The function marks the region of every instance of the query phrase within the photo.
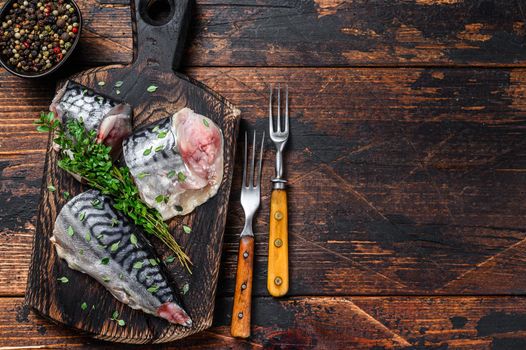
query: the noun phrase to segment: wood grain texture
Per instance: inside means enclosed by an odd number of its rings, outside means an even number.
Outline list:
[[[186,71],[190,76],[204,82],[241,108],[244,117],[243,128],[266,129],[267,84],[288,80],[291,91],[292,136],[285,165],[290,187],[288,191],[291,213],[289,217],[291,285],[290,295],[423,294],[522,294],[526,289],[524,243],[525,222],[524,193],[526,155],[523,150],[526,70],[474,69],[256,69],[196,68]],[[0,124],[3,163],[0,191],[3,204],[0,219],[3,223],[0,248],[6,257],[0,265],[0,291],[4,296],[23,293],[41,179],[44,140],[31,123],[35,114],[46,105],[27,107],[31,100],[46,100],[32,91],[18,99],[11,98],[9,123]],[[239,202],[240,178],[234,177],[226,228],[219,294],[233,295],[239,236],[242,227],[242,212]],[[262,188],[262,206],[256,218],[255,230],[257,234],[254,288],[254,296],[266,295],[267,231],[273,159],[273,152],[266,152]],[[4,96],[17,79],[4,75],[0,96]],[[16,105],[23,107],[19,118],[16,114]],[[234,173],[242,171],[239,158]]]
[[[243,128],[266,129],[267,83],[290,82],[293,117],[291,148],[286,163],[290,181],[290,255],[292,283],[289,299],[275,300],[266,297],[267,237],[270,183],[263,182],[263,207],[257,216],[252,336],[246,342],[229,336],[239,232],[242,226],[237,177],[234,182],[226,228],[214,328],[164,347],[217,349],[282,348],[329,349],[472,349],[523,350],[526,346],[524,293],[526,289],[524,192],[526,156],[523,150],[526,103],[526,70],[495,67],[526,66],[526,5],[521,1],[489,0],[340,1],[336,0],[198,0],[190,31],[191,38],[182,61],[188,75],[204,82],[243,109]],[[23,295],[34,233],[47,138],[35,132],[31,120],[49,104],[54,88],[52,81],[23,82],[0,71],[0,296],[0,346],[109,349],[114,347],[45,321],[21,304]],[[132,32],[129,0],[78,0],[86,19],[80,50],[69,72],[81,70],[86,64],[131,63],[133,55]],[[305,67],[381,67],[358,69],[310,68]],[[349,295],[388,295],[404,293],[412,296],[344,296]],[[264,177],[270,179],[273,173],[266,165]],[[272,156],[267,153],[266,164],[273,164]],[[467,294],[490,295],[471,298]],[[444,69],[432,66],[468,68]]]
[[[289,257],[288,252],[289,248],[288,239],[288,213],[287,194],[285,190],[272,190],[270,200],[269,225],[268,258],[267,281],[267,289],[272,296],[279,297],[286,295],[289,288]]]
[[[463,0],[445,1],[425,0],[411,1],[285,0],[197,0],[191,29],[192,39],[184,56],[184,66],[391,66],[439,65],[444,66],[470,65],[487,66],[524,66],[526,62],[526,4],[518,0]],[[70,69],[78,69],[78,64],[129,63],[133,58],[132,30],[129,1],[117,0],[78,0],[86,22],[78,54]]]
[[[251,314],[253,270],[254,252],[254,237],[250,236],[240,238],[237,264],[236,281],[234,295],[231,323],[231,335],[235,337],[248,338],[251,332]]]
[[[526,16],[526,5],[521,1],[493,0],[459,0],[445,1],[435,0],[397,1],[381,0],[377,1],[355,0],[267,0],[263,1],[247,0],[198,1],[197,20],[193,22],[195,37],[189,51],[189,66],[314,66],[459,65],[480,66],[523,65],[526,61]]]
[[[268,298],[254,299],[253,335],[248,340],[242,340],[231,337],[229,331],[230,314],[232,302],[231,298],[218,298],[213,328],[171,344],[142,345],[141,349],[316,349],[350,349],[463,350],[523,350],[526,344],[524,333],[526,329],[526,304],[524,298],[516,297],[313,297],[292,298],[287,300]],[[95,340],[44,320],[24,305],[22,298],[0,298],[0,327],[3,335],[0,341],[0,346],[60,348],[115,349],[115,344]],[[138,348],[121,344],[118,348],[129,349]]]

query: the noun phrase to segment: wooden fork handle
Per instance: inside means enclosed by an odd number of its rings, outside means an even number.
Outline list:
[[[287,195],[285,189],[273,189],[271,196],[269,239],[268,269],[267,288],[270,294],[275,297],[279,297],[284,295],[288,292],[289,284],[288,251],[288,220]]]
[[[250,336],[251,304],[252,285],[253,273],[254,247],[254,237],[249,236],[241,237],[239,248],[235,290],[231,326],[231,335],[235,337],[246,338]]]

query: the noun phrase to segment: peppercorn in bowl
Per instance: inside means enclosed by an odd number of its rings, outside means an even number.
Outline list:
[[[82,20],[80,11],[76,3],[71,0],[44,1],[40,0],[9,0],[0,11],[0,62],[5,69],[18,76],[28,78],[37,78],[50,74],[58,69],[70,56],[74,50],[79,40],[82,26]]]

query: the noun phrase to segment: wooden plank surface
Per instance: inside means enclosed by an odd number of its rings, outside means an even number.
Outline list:
[[[254,336],[248,341],[234,340],[228,335],[240,219],[239,191],[233,191],[225,238],[214,329],[173,345],[185,348],[261,348],[492,349],[521,350],[526,348],[525,271],[526,252],[524,130],[526,111],[526,70],[509,67],[526,67],[526,4],[519,0],[352,0],[198,0],[183,64],[189,75],[207,84],[242,108],[243,127],[266,129],[266,84],[288,81],[292,92],[293,133],[287,158],[287,173],[290,180],[291,224],[291,299],[276,301],[265,296],[269,183],[264,182],[262,208],[258,215],[254,291]],[[0,257],[0,346],[25,347],[29,345],[62,348],[108,348],[112,347],[48,323],[22,306],[44,158],[45,136],[35,132],[31,123],[37,113],[48,106],[54,87],[52,82],[23,82],[0,72]],[[69,69],[76,72],[87,65],[130,62],[133,55],[129,0],[79,0],[86,22],[79,54]],[[272,164],[272,153],[266,152],[266,165]],[[264,177],[271,177],[271,167],[266,167]],[[367,66],[375,68],[329,68]]]
[[[526,4],[521,0],[381,0],[375,1],[353,0],[197,0],[191,30],[190,43],[183,60],[186,66],[379,66],[407,65],[484,66],[524,66],[526,62]],[[78,68],[78,64],[129,63],[133,55],[132,31],[129,1],[119,0],[78,0],[85,22],[79,53],[71,69]]]
[[[404,69],[259,69],[196,68],[186,71],[189,75],[206,83],[242,109],[243,127],[266,128],[265,105],[268,83],[287,80],[291,91],[292,136],[285,170],[290,181],[289,201],[291,209],[290,222],[291,295],[436,294],[523,294],[526,290],[525,257],[524,253],[526,222],[525,193],[522,189],[526,180],[524,142],[526,70]],[[3,163],[0,192],[4,202],[0,216],[3,223],[0,250],[6,258],[0,266],[0,294],[20,295],[24,288],[43,161],[44,136],[35,132],[31,123],[38,111],[46,107],[45,97],[16,116],[16,107],[27,105],[29,96],[14,101],[9,122],[0,126],[0,140]],[[240,178],[235,176],[227,225],[219,294],[232,295],[238,239],[242,226],[239,199]],[[268,207],[271,182],[263,181],[262,208],[257,217],[254,295],[265,296]],[[273,152],[267,151],[263,178],[271,179]],[[0,89],[0,95],[7,94],[12,81]],[[241,171],[238,157],[236,172]],[[3,75],[4,80],[16,79]]]
[[[214,324],[211,329],[169,345],[141,346],[141,349],[160,349],[164,348],[185,349],[372,349],[380,350],[395,349],[523,350],[526,345],[524,334],[526,330],[526,299],[516,297],[308,297],[279,300],[266,297],[254,299],[253,336],[247,340],[233,339],[229,333],[231,298],[218,298]],[[44,320],[24,305],[22,298],[0,298],[0,328],[4,334],[0,342],[0,349],[23,349],[30,346],[44,348],[85,348],[112,349],[113,344],[97,341]],[[122,349],[137,349],[137,347],[121,345]]]

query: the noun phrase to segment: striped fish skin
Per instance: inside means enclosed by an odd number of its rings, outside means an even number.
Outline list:
[[[133,308],[165,319],[170,322],[188,327],[192,325],[192,321],[183,308],[174,289],[166,276],[162,263],[156,256],[152,247],[141,231],[119,212],[113,209],[111,200],[95,190],[90,190],[74,197],[64,206],[57,217],[51,240],[59,257],[65,260],[70,268],[88,274],[100,283],[118,300]]]
[[[165,221],[177,215],[186,215],[215,195],[219,189],[223,176],[223,136],[220,128],[210,119],[198,114],[188,108],[184,108],[175,114],[134,132],[131,136],[124,140],[123,151],[124,158],[138,188],[143,201],[160,212]]]
[[[98,94],[93,90],[72,81],[68,81],[56,94],[49,108],[63,124],[72,119],[79,120],[83,119],[85,127],[88,131],[97,130],[97,142],[103,142],[108,146],[112,146],[112,154],[115,159],[119,156],[122,148],[122,140],[131,134],[132,130],[131,121],[131,117],[132,111],[131,106],[125,103],[121,103],[105,96]]]

